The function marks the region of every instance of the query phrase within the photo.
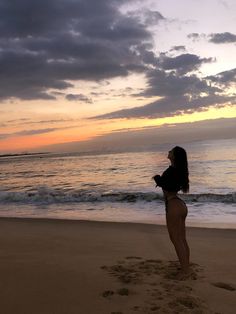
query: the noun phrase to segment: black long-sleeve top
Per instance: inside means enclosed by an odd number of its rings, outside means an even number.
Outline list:
[[[170,192],[176,192],[180,191],[181,187],[181,184],[179,176],[177,170],[173,166],[169,166],[163,173],[160,177],[160,175],[153,176],[155,177],[153,178],[156,183],[156,186],[158,186],[162,188],[164,190]]]

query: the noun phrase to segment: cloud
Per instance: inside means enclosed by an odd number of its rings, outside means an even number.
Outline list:
[[[191,33],[187,35],[188,38],[194,40],[192,41],[197,41],[201,39],[202,35],[198,33]]]
[[[57,123],[72,122],[76,120],[72,119],[55,119],[45,120],[33,121],[29,119],[25,118],[20,119],[10,120],[6,121],[6,126],[13,125],[25,125],[42,124],[52,124]]]
[[[66,99],[70,101],[81,101],[87,103],[92,103],[92,100],[90,99],[86,96],[82,94],[68,94],[67,96],[66,94]]]
[[[119,0],[82,0],[78,1],[70,0],[43,0],[36,2],[29,0],[16,1],[0,0],[0,39],[1,43],[0,60],[0,83],[1,87],[0,99],[17,98],[26,100],[37,99],[44,99],[53,100],[57,96],[54,92],[60,92],[73,86],[73,81],[78,80],[98,81],[120,76],[126,76],[131,72],[145,72],[146,66],[144,56],[150,60],[154,57],[150,51],[152,46],[152,35],[147,26],[147,18],[141,21],[139,17],[131,14],[122,13],[120,6],[128,1]],[[145,16],[150,16],[150,23],[163,19],[162,15],[158,12],[146,11]]]
[[[207,39],[209,42],[217,44],[231,43],[235,43],[236,41],[236,34],[234,34],[229,32],[226,32],[222,33],[212,33],[208,35],[203,33],[199,34],[200,33],[191,33],[187,35],[188,38],[193,40],[194,41],[198,41],[202,39]]]
[[[140,118],[148,118],[152,119],[155,118],[159,118],[170,117],[187,113],[192,113],[198,111],[204,111],[211,106],[215,106],[221,107],[227,103],[233,105],[236,101],[236,97],[234,96],[228,97],[224,96],[210,95],[211,96],[200,97],[194,98],[196,99],[191,99],[185,96],[171,96],[163,98],[143,106],[120,110],[112,112],[99,116],[91,117],[91,119],[103,119]]]
[[[158,70],[154,69],[149,71],[147,75],[148,82],[146,89],[137,95],[147,97],[159,96],[159,99],[145,105],[128,109],[124,109],[107,113],[99,116],[91,117],[91,119],[105,119],[136,118],[158,118],[169,117],[193,112],[206,110],[210,107],[221,107],[226,104],[231,105],[236,105],[236,94],[231,95],[227,93],[227,87],[231,86],[235,80],[235,70],[223,72],[215,76],[204,78],[200,78],[193,74],[183,75],[176,71],[168,72],[164,70]]]
[[[0,40],[1,44],[0,57],[0,100],[15,98],[23,100],[43,99],[48,100],[54,100],[58,97],[64,97],[70,101],[82,101],[86,103],[92,103],[91,99],[79,91],[75,94],[69,93],[66,89],[75,87],[73,81],[82,80],[108,84],[108,80],[115,77],[125,77],[133,73],[141,73],[145,75],[147,81],[144,90],[135,94],[130,91],[121,91],[119,95],[127,94],[137,97],[160,97],[157,101],[149,103],[145,106],[123,110],[102,115],[96,118],[129,117],[146,117],[167,116],[194,110],[203,110],[212,104],[233,103],[232,95],[227,97],[227,90],[223,91],[223,84],[229,86],[234,78],[233,73],[221,74],[200,79],[198,71],[203,64],[215,61],[211,58],[206,58],[193,54],[187,53],[185,47],[180,45],[172,47],[169,52],[156,55],[154,47],[153,27],[167,19],[159,12],[146,9],[129,11],[122,10],[123,4],[128,6],[134,0],[49,0],[44,0],[32,3],[32,0],[0,0]],[[192,33],[187,36],[191,39],[196,40],[206,38],[205,34]]]
[[[229,32],[226,32],[222,33],[213,33],[209,35],[209,41],[216,44],[232,43],[236,43],[236,34],[233,34]]]
[[[219,83],[222,87],[228,87],[234,84],[235,86],[236,82],[236,68],[230,70],[221,72],[213,76],[208,76],[207,79],[209,79],[213,82]]]
[[[127,15],[138,20],[142,23],[148,27],[150,26],[154,26],[158,24],[162,21],[164,21],[167,19],[158,11],[152,11],[148,9],[144,8],[140,8],[142,9],[139,9],[127,12]]]
[[[197,70],[203,63],[210,63],[214,61],[213,58],[201,58],[194,54],[185,53],[187,54],[182,54],[178,56],[174,57],[169,57],[164,54],[163,53],[159,59],[159,67],[165,70],[177,70],[179,74],[183,74]]]
[[[144,22],[147,26],[154,25],[158,24],[160,21],[166,20],[164,16],[158,11],[145,10],[143,11],[144,13],[144,18],[145,18]]]
[[[54,123],[58,123],[69,122],[76,121],[73,119],[50,119],[52,120],[47,120],[35,121],[27,122],[30,124],[45,124],[50,123],[50,124]]]
[[[16,137],[27,136],[43,134],[48,133],[54,132],[54,131],[66,129],[72,128],[74,127],[59,127],[57,128],[51,128],[39,129],[23,130],[18,132],[10,133],[0,133],[0,139],[5,139],[11,137]]]
[[[186,47],[183,45],[177,45],[179,46],[174,46],[170,49],[171,53],[173,51],[186,51]]]
[[[147,76],[148,82],[146,90],[139,95],[146,96],[162,96],[166,97],[171,96],[176,96],[188,94],[190,96],[196,95],[201,92],[214,91],[219,91],[208,85],[206,80],[202,80],[195,75],[194,74],[190,75],[180,75],[172,71],[169,73],[163,70],[150,70]]]

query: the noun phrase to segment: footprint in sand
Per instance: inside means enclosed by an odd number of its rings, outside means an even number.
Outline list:
[[[156,276],[160,276],[165,279],[170,280],[180,281],[185,280],[195,280],[201,277],[199,275],[200,268],[198,265],[194,264],[191,265],[191,271],[186,278],[179,277],[179,263],[175,261],[164,262],[160,260],[149,259],[145,260],[140,260],[140,257],[132,256],[127,256],[124,261],[119,261],[119,264],[113,265],[109,267],[107,266],[102,266],[101,269],[106,270],[112,275],[118,277],[119,280],[126,284],[130,283],[137,284],[149,279],[150,278],[155,278]],[[155,283],[152,284],[155,285]]]
[[[150,309],[152,311],[156,311],[160,309],[160,306],[154,305],[155,306],[151,306]]]
[[[236,289],[234,286],[226,283],[220,282],[215,282],[217,283],[212,283],[212,285],[217,287],[220,288],[230,291],[235,291]]]
[[[107,298],[113,295],[114,295],[114,291],[110,290],[107,290],[103,292],[102,295],[103,297]]]
[[[134,256],[127,256],[126,259],[131,260],[131,259],[135,259],[139,260],[143,258],[142,257]]]
[[[170,308],[180,313],[185,313],[191,311],[191,313],[195,312],[197,310],[202,310],[202,304],[200,300],[191,296],[185,296],[181,297],[178,297],[174,300],[168,303],[169,307]]]
[[[190,265],[190,273],[185,276],[180,273],[180,266],[178,262],[174,261],[169,261],[167,265],[165,266],[164,271],[164,278],[167,279],[182,281],[185,280],[196,280],[200,278],[203,278],[202,273],[200,276],[199,273],[203,271],[202,270],[200,266],[198,264],[192,263]]]
[[[208,313],[206,306],[202,300],[192,294],[193,290],[189,281],[195,280],[201,278],[201,267],[196,264],[192,264],[193,276],[187,279],[185,283],[183,281],[177,280],[176,276],[179,272],[179,263],[175,261],[164,261],[156,259],[145,259],[135,256],[127,256],[126,258],[114,265],[108,266],[102,266],[101,268],[106,271],[128,287],[132,287],[134,293],[144,293],[145,297],[140,305],[133,305],[132,310],[137,313],[142,314],[155,314],[159,313],[166,314],[180,313],[182,314],[186,313],[199,314]],[[129,298],[130,294],[130,289],[122,288],[112,293]],[[104,296],[111,300],[112,294],[106,291]]]
[[[128,296],[130,293],[129,289],[125,288],[120,288],[122,289],[118,289],[117,292],[119,295],[124,296]]]
[[[130,293],[129,289],[125,288],[121,288],[119,289],[115,292],[119,295],[124,296],[128,296]],[[114,295],[116,293],[112,290],[105,290],[102,294],[102,295],[104,298],[108,298]]]

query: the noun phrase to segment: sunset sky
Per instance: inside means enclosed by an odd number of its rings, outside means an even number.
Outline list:
[[[161,129],[167,142],[169,133],[164,131],[179,124],[185,126],[194,125],[196,131],[204,125],[197,121],[216,119],[210,125],[216,129],[229,121],[231,126],[236,114],[236,2],[232,0],[158,0],[154,1],[102,0],[43,0],[39,1],[27,0],[0,0],[0,153],[42,150],[52,151],[55,144],[60,144],[61,150],[77,148],[78,142],[106,138],[110,141],[119,134],[135,134],[139,131]],[[210,127],[204,131],[206,135]]]

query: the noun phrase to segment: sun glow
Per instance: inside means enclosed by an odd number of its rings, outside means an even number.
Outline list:
[[[167,124],[173,124],[195,122],[209,119],[230,118],[236,117],[236,108],[232,106],[228,106],[220,108],[210,108],[209,110],[169,117],[153,119],[128,119],[106,120],[84,120],[82,125],[66,125],[64,128],[48,133],[24,136],[11,136],[1,140],[1,151],[21,151],[38,149],[38,148],[59,143],[64,143],[85,141],[93,138],[99,135],[105,135],[119,130],[140,129],[140,128],[160,126]]]

